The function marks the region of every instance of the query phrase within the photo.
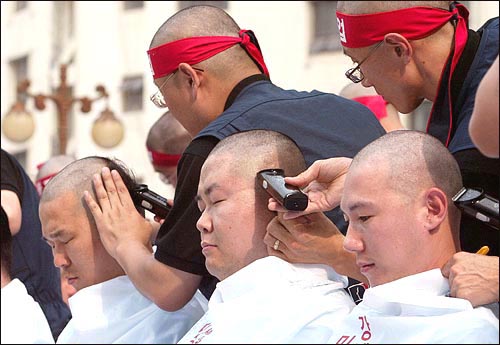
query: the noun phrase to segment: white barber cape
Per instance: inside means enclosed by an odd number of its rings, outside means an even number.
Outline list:
[[[54,344],[54,340],[47,320],[39,304],[29,295],[25,286],[19,279],[13,279],[11,282],[1,289],[1,344]]]
[[[354,303],[344,289],[347,285],[346,277],[338,275],[332,268],[325,265],[301,264],[291,264],[273,255],[257,260],[219,283],[209,301],[207,312],[193,328],[178,343],[323,343],[329,339],[332,333],[331,325],[336,319],[346,315],[354,307]]]
[[[189,303],[181,309],[175,312],[169,312],[162,310],[138,291],[127,276],[121,276],[102,283],[87,287],[79,291],[68,300],[72,314],[72,318],[62,332],[57,340],[57,344],[76,343],[94,343],[101,344],[124,343],[130,344],[135,343],[147,344],[156,343],[176,343],[200,318],[206,310],[207,300],[198,290]]]
[[[347,318],[335,325],[335,333],[328,343],[339,344],[371,343],[376,344],[384,343],[393,344],[403,343],[412,344],[432,344],[443,343],[447,344],[474,343],[484,344],[489,343],[499,343],[499,329],[498,320],[494,315],[492,311],[484,307],[473,308],[469,301],[457,298],[446,297],[449,291],[448,280],[443,277],[439,268],[406,277],[392,282],[367,289],[364,294],[363,301],[354,308]]]

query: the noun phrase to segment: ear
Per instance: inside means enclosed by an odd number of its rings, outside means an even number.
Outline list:
[[[403,59],[404,64],[408,63],[413,54],[413,49],[409,41],[403,36],[399,34],[395,33],[389,33],[384,36],[384,43],[391,49],[394,54],[395,58]]]
[[[425,200],[426,216],[424,223],[425,228],[429,231],[436,229],[446,218],[448,214],[448,201],[445,193],[439,188],[434,187],[427,190],[424,196]]]
[[[187,82],[191,93],[191,97],[195,100],[197,96],[198,91],[203,79],[203,74],[194,69],[193,67],[186,63],[180,63],[178,68],[181,73],[183,77],[183,81]]]

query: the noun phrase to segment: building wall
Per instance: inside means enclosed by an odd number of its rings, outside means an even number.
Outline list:
[[[125,126],[125,140],[114,149],[102,149],[93,142],[90,133],[93,122],[104,108],[105,102],[101,101],[95,102],[89,114],[82,114],[77,106],[73,111],[73,129],[67,151],[79,158],[90,155],[112,156],[122,160],[152,189],[168,197],[173,196],[173,190],[162,184],[154,172],[148,160],[144,143],[150,126],[163,113],[149,101],[149,95],[157,90],[152,79],[146,52],[152,37],[160,25],[179,8],[177,1],[145,1],[143,8],[124,10],[124,1],[89,1],[61,2],[56,6],[54,1],[31,1],[23,11],[15,12],[15,1],[1,1],[1,113],[3,117],[15,99],[15,85],[9,61],[24,55],[29,55],[28,68],[32,93],[47,93],[58,83],[59,63],[69,62],[68,79],[73,86],[75,96],[96,97],[95,86],[102,83],[110,93],[109,106]],[[310,55],[309,48],[312,39],[313,17],[312,4],[306,1],[229,1],[227,10],[243,29],[252,29],[258,38],[273,81],[282,87],[304,90],[317,90],[338,93],[348,82],[344,75],[345,70],[352,66],[351,60],[338,51]],[[53,143],[56,139],[56,116],[53,104],[48,102],[45,111],[36,110],[30,100],[27,106],[35,116],[36,128],[34,136],[28,142],[16,144],[1,136],[2,147],[11,153],[27,150],[26,170],[34,177],[36,173],[36,165],[48,159],[52,154]],[[144,84],[143,107],[141,111],[123,112],[120,88],[124,76],[142,75]],[[498,15],[498,2],[476,1],[470,3],[470,27],[476,29],[487,19]],[[71,5],[74,11],[73,24],[73,35],[69,33],[65,12],[60,9]],[[332,10],[331,16],[334,21],[335,15]]]

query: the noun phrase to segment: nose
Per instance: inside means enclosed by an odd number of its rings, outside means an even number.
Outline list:
[[[69,266],[71,262],[69,258],[64,250],[57,247],[53,249],[54,265],[59,268],[64,268]]]
[[[203,211],[201,215],[196,224],[198,230],[202,233],[207,232],[211,232],[212,230],[212,223],[211,218],[206,211]]]
[[[343,242],[343,246],[346,251],[352,252],[357,253],[355,252],[360,252],[364,250],[364,245],[362,239],[358,234],[355,229],[353,229],[350,224],[348,228]]]

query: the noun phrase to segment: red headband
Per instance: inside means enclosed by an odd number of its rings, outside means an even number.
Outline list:
[[[400,34],[410,40],[421,39],[430,35],[436,31],[452,19],[457,21],[454,39],[454,47],[449,78],[447,82],[448,92],[451,92],[451,78],[460,57],[465,47],[468,36],[468,17],[469,13],[466,7],[459,3],[451,3],[451,11],[430,7],[414,7],[391,11],[369,14],[351,15],[343,13],[337,11],[337,20],[342,46],[350,48],[359,48],[369,46],[384,40],[385,35],[392,32]],[[445,144],[447,147],[451,138],[452,122],[452,112],[451,95],[448,96],[450,113],[448,134]],[[429,118],[428,127],[434,110],[433,109]]]
[[[169,42],[151,49],[147,52],[149,57],[150,65],[153,74],[153,78],[156,79],[163,77],[175,71],[180,63],[184,62],[193,65],[203,61],[237,44],[241,44],[247,52],[256,63],[263,73],[269,77],[269,73],[266,66],[261,52],[257,45],[252,42],[251,37],[255,37],[252,31],[248,30],[240,30],[239,37],[223,36],[207,36],[191,37]]]
[[[165,154],[151,149],[151,148],[147,147],[148,153],[148,155],[152,164],[160,166],[164,166],[168,167],[177,166],[178,163],[182,155],[178,154]]]
[[[440,28],[456,15],[460,17],[458,7],[451,11],[430,7],[412,7],[392,11],[367,14],[351,15],[336,11],[337,23],[340,35],[341,43],[344,47],[351,48],[358,48],[370,46],[383,40],[385,35],[392,32],[398,33],[410,40],[422,39],[432,34]]]
[[[37,190],[39,195],[41,196],[42,193],[45,188],[45,187],[52,177],[54,177],[59,172],[55,172],[55,173],[50,174],[35,181],[35,186]],[[43,166],[44,164],[45,163],[40,163],[42,164],[37,165],[37,168]]]
[[[374,113],[375,117],[379,120],[387,116],[387,111],[386,106],[388,103],[382,96],[378,95],[373,95],[369,96],[364,96],[352,98],[352,100],[356,101],[364,105],[370,109]]]

